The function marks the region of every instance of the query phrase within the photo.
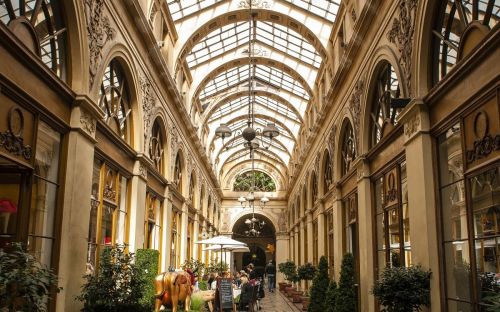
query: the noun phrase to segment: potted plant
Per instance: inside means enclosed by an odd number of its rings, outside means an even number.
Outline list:
[[[335,305],[334,311],[339,312],[348,312],[357,311],[357,286],[355,279],[356,274],[355,269],[355,264],[354,257],[350,252],[344,255],[341,266],[340,279],[339,278],[338,288],[336,292]]]
[[[124,246],[112,246],[104,249],[100,257],[99,266],[95,273],[91,273],[84,276],[86,282],[82,287],[82,292],[76,299],[84,303],[83,312],[88,312],[140,311],[151,310],[152,306],[143,306],[141,302],[144,298],[145,280],[142,274],[140,267],[135,264],[135,257],[133,253],[126,252]]]
[[[48,268],[39,263],[32,255],[25,251],[19,243],[13,243],[8,250],[0,249],[0,311],[31,311],[38,312],[47,311],[47,303],[53,291],[58,292],[62,289],[57,287],[58,280],[56,275]]]
[[[306,263],[306,264],[299,266],[297,270],[297,273],[299,281],[304,280],[306,281],[306,291],[308,288],[308,281],[312,280],[313,279],[316,272],[316,267],[311,263]],[[293,302],[296,303],[300,303],[302,302],[303,294],[305,292],[297,290],[293,295]]]
[[[292,280],[293,280],[295,275],[296,275],[296,266],[294,262],[290,260],[287,261],[279,264],[278,265],[278,271],[283,274],[285,275],[285,279],[289,282],[287,283],[279,283],[279,290],[283,292],[284,292],[287,286],[291,286]]]
[[[409,267],[386,267],[373,287],[372,292],[384,308],[382,311],[393,312],[405,312],[420,311],[422,306],[428,306],[430,302],[430,282],[431,272],[424,270],[419,266],[413,266]]]
[[[324,312],[327,308],[326,301],[327,297],[326,294],[329,287],[330,282],[328,274],[328,262],[326,256],[321,256],[317,272],[315,271],[314,279],[310,291],[310,295],[308,307],[307,311],[312,312]]]

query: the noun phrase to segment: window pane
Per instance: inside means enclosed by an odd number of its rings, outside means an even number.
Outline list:
[[[457,182],[446,187],[441,190],[441,195],[443,226],[444,241],[464,239],[468,238],[467,219],[467,214],[464,200],[457,200],[462,197],[463,199],[464,195],[458,195],[464,192],[463,186],[463,182]]]
[[[33,236],[30,235],[28,238],[28,250],[40,263],[49,267],[51,266],[51,256],[53,243],[53,239]]]
[[[113,217],[114,207],[111,206],[107,204],[104,204],[103,207],[101,225],[101,244],[107,246],[111,246],[112,244],[112,227]]]
[[[465,312],[473,312],[472,307],[470,303],[462,302],[453,300],[449,300],[447,301],[448,307],[448,311]]]
[[[447,291],[447,297],[451,299],[463,300],[470,302],[470,273],[471,275],[469,252],[468,250],[469,246],[467,241],[456,241],[458,242],[446,243],[444,247],[445,251],[445,256]]]
[[[30,214],[29,235],[53,237],[54,233],[54,219],[56,204],[57,187],[56,185],[34,176],[34,182],[33,182]]]
[[[116,243],[122,245],[126,243],[125,238],[126,229],[127,207],[127,179],[124,177],[121,178],[120,193],[120,198],[119,209],[117,219],[116,240],[115,238]]]
[[[458,124],[451,128],[439,138],[439,155],[440,157],[439,162],[441,186],[447,185],[457,181],[463,179],[462,150],[460,125]]]
[[[14,236],[17,231],[17,218],[21,179],[21,174],[0,173],[0,247],[9,242],[11,237]]]

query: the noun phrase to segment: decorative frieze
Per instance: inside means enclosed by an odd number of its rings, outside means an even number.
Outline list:
[[[407,140],[413,136],[420,128],[421,121],[420,120],[420,115],[418,114],[414,114],[413,116],[409,118],[407,122],[404,125],[404,133],[405,135]]]
[[[387,34],[389,41],[397,46],[400,54],[399,61],[403,69],[405,78],[405,82],[408,92],[408,97],[411,97],[412,92],[411,87],[411,70],[412,64],[411,59],[413,42],[413,38],[415,26],[415,19],[417,3],[417,0],[400,0],[399,5],[399,12],[398,17],[395,17],[391,28]]]
[[[87,24],[87,30],[89,49],[89,58],[90,66],[89,71],[90,75],[89,80],[89,89],[92,87],[96,73],[102,60],[102,50],[106,43],[114,39],[116,32],[114,28],[110,24],[109,18],[104,13],[104,0],[85,0],[85,9]]]
[[[147,180],[147,176],[148,172],[147,167],[141,162],[139,162],[139,167],[138,169],[139,177],[140,175],[143,179]]]

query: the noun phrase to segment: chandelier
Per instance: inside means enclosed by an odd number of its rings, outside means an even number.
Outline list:
[[[248,88],[248,111],[247,126],[245,129],[236,131],[235,137],[243,136],[244,141],[243,146],[249,149],[250,157],[253,157],[253,152],[260,147],[259,139],[264,149],[269,149],[272,143],[273,138],[277,137],[281,133],[274,123],[268,122],[264,128],[255,128],[255,121],[254,109],[255,101],[255,87],[253,79],[256,71],[256,65],[253,57],[254,51],[253,47],[256,34],[254,14],[252,11],[252,0],[249,3],[249,28],[248,33],[249,37],[248,48],[249,53],[248,62],[249,77]],[[224,146],[224,140],[232,136],[233,132],[227,123],[221,123],[215,130],[215,138],[222,138],[222,146]],[[236,140],[232,140],[225,149],[230,149]],[[267,145],[264,141],[264,137],[269,140]]]

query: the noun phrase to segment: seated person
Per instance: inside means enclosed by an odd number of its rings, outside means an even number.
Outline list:
[[[239,302],[239,306],[240,308],[244,308],[248,307],[249,304],[251,304],[253,297],[253,291],[254,287],[248,282],[248,278],[246,276],[242,276],[241,279],[241,292]]]

